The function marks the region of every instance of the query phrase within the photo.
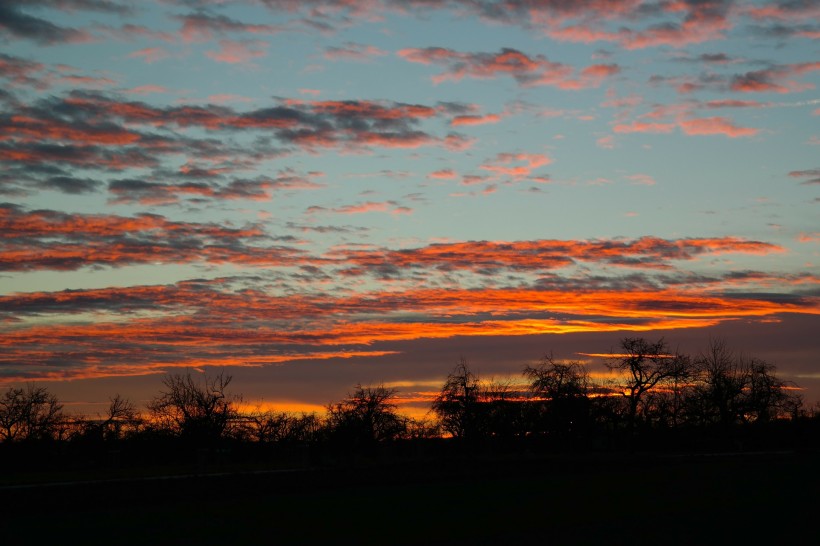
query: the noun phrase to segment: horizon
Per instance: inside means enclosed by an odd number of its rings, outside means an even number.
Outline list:
[[[0,387],[43,384],[65,404],[90,415],[117,393],[142,405],[159,390],[164,374],[223,371],[233,377],[232,390],[281,410],[324,407],[361,385],[396,385],[401,397],[419,403],[463,358],[482,378],[511,377],[549,353],[559,360],[582,360],[596,374],[622,337],[664,339],[674,351],[695,355],[719,338],[733,351],[774,364],[779,378],[799,385],[807,406],[820,403],[820,194],[820,8],[810,2],[760,1],[507,2],[362,0],[256,1],[165,0],[134,5],[118,1],[12,2],[1,8],[0,97]]]

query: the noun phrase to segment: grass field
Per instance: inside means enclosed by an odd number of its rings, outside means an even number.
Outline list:
[[[2,544],[610,544],[817,544],[820,510],[820,458],[816,454],[770,453],[683,456],[614,454],[536,458],[470,458],[285,472],[230,474],[2,488]]]

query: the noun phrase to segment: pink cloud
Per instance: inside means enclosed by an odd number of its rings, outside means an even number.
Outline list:
[[[271,34],[279,32],[283,29],[277,26],[261,24],[250,24],[235,20],[223,15],[210,15],[203,12],[177,17],[182,23],[180,33],[184,42],[206,42],[211,40],[215,34],[220,35],[230,32],[260,34]]]
[[[711,109],[722,108],[762,108],[768,106],[768,104],[756,101],[744,100],[727,99],[723,100],[717,100],[707,101],[705,104],[706,107]]]
[[[607,135],[596,140],[596,145],[601,148],[608,149],[614,149],[615,145],[614,137],[611,135]]]
[[[670,133],[675,129],[675,125],[671,123],[653,123],[634,121],[629,124],[618,124],[613,127],[613,131],[617,133],[633,133],[637,132],[642,133]]]
[[[445,48],[432,47],[423,49],[411,48],[400,50],[397,54],[410,62],[443,66],[443,72],[432,77],[433,83],[441,83],[448,80],[459,81],[466,77],[478,79],[488,79],[504,76],[511,76],[521,87],[540,86],[545,85],[565,89],[579,89],[599,86],[604,79],[619,73],[620,69],[617,65],[595,65],[585,68],[576,74],[576,70],[570,65],[551,61],[542,55],[530,56],[516,49],[505,48],[496,53],[465,53]]]
[[[759,130],[754,128],[739,127],[726,117],[709,117],[707,118],[698,118],[680,119],[678,122],[681,129],[686,135],[707,135],[720,134],[732,138],[753,136],[758,134]]]
[[[789,80],[789,78],[820,70],[820,62],[812,62],[781,65],[767,69],[749,72],[733,77],[729,86],[732,91],[741,92],[771,92],[782,93],[799,92],[814,88],[814,84]]]
[[[600,86],[604,80],[620,73],[620,66],[613,64],[600,64],[596,65],[592,65],[583,69],[580,73],[578,77],[560,82],[555,85],[562,89],[583,89]]]
[[[411,214],[414,210],[408,207],[399,205],[397,202],[391,200],[389,201],[380,202],[368,201],[363,203],[352,205],[347,205],[331,209],[331,211],[340,214],[361,214],[375,212],[388,212],[393,215],[406,214]]]
[[[608,30],[602,25],[608,20],[619,18],[638,22],[641,18],[636,9],[646,4],[640,1],[600,2],[594,1],[562,4],[558,8],[550,2],[532,9],[533,18],[538,20],[541,26],[546,27],[547,34],[554,40],[587,43],[602,41],[617,43],[626,49],[637,49],[663,45],[679,47],[723,38],[732,25],[728,17],[728,4],[721,2],[668,2],[659,4],[671,19],[662,24],[653,25],[645,28],[632,28],[622,25],[617,31]],[[570,19],[576,20],[567,24]]]
[[[613,93],[607,92],[608,99],[600,104],[602,107],[617,108],[625,108],[637,106],[643,102],[643,97],[635,94],[623,97],[616,97]]]
[[[205,55],[215,61],[232,64],[245,64],[256,58],[266,57],[267,52],[262,49],[268,46],[267,42],[261,41],[245,41],[219,40],[220,49],[216,51],[206,51]]]
[[[233,94],[215,94],[208,96],[208,102],[215,104],[223,104],[239,102],[252,102],[253,99],[244,96]]]
[[[655,179],[651,175],[638,173],[640,174],[629,175],[625,177],[630,180],[631,180],[633,184],[640,185],[652,186],[656,184]]]
[[[467,186],[480,184],[487,181],[489,177],[480,175],[464,175],[462,178],[461,185]]]
[[[443,143],[445,148],[451,151],[465,151],[471,148],[476,141],[476,139],[466,137],[462,135],[450,134],[445,137]]]
[[[742,9],[742,13],[754,19],[764,21],[771,19],[796,22],[820,18],[820,6],[810,1],[805,2],[793,2],[773,3],[760,6],[747,6]]]
[[[126,93],[133,94],[142,95],[156,93],[166,93],[169,91],[166,87],[158,85],[150,85],[145,85],[139,86],[126,90]]]
[[[144,62],[149,64],[168,58],[171,54],[161,47],[150,47],[135,51],[129,54],[127,58],[135,58],[142,59]]]

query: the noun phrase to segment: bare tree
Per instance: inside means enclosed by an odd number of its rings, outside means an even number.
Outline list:
[[[543,357],[540,363],[534,367],[526,366],[523,373],[526,378],[530,380],[530,387],[533,393],[540,397],[550,400],[569,399],[587,396],[589,385],[589,375],[584,365],[576,361],[563,363],[555,361],[551,354]]]
[[[342,401],[328,406],[328,426],[331,433],[340,438],[358,443],[369,443],[380,442],[398,439],[406,433],[406,419],[396,413],[397,406],[394,402],[397,391],[383,386],[367,387],[358,384],[356,390]]]
[[[441,390],[432,403],[432,409],[438,416],[443,430],[456,438],[471,438],[478,434],[479,423],[478,414],[478,406],[480,398],[479,385],[479,378],[469,369],[466,359],[462,358],[456,367],[448,376]]]
[[[584,429],[588,423],[590,415],[589,393],[590,387],[589,375],[584,365],[577,361],[557,362],[552,355],[546,355],[536,367],[526,366],[523,373],[530,382],[529,386],[534,398],[529,405],[535,409],[532,419],[534,427],[537,431],[562,435],[569,435]]]
[[[775,367],[762,360],[737,354],[729,348],[723,339],[711,340],[708,349],[700,354],[695,360],[698,376],[698,386],[692,403],[697,408],[693,411],[704,424],[718,424],[725,429],[736,424],[754,422],[766,422],[781,415],[794,414],[800,406],[799,397],[789,394],[788,385],[777,377]]]
[[[437,421],[426,418],[419,418],[421,419],[407,418],[407,429],[404,437],[411,440],[425,440],[435,438],[439,438],[441,435],[441,426]]]
[[[166,376],[163,380],[165,389],[147,405],[154,419],[161,426],[183,437],[202,439],[215,439],[221,437],[226,431],[231,421],[237,414],[236,403],[240,398],[228,394],[226,390],[232,378],[221,373],[212,377],[203,374],[202,381],[196,381],[189,372],[184,375],[175,374]]]
[[[697,406],[692,412],[697,419],[705,424],[718,423],[725,428],[737,423],[744,412],[743,407],[744,390],[747,386],[747,376],[742,359],[738,358],[722,339],[711,340],[707,350],[699,354],[695,361],[698,377],[698,385],[696,395],[693,399],[693,404]]]
[[[314,413],[295,414],[284,412],[257,409],[241,414],[237,420],[243,424],[238,429],[239,436],[244,439],[250,439],[259,443],[282,442],[306,442],[315,439],[321,424],[318,416]]]
[[[653,343],[643,338],[622,338],[619,353],[612,356],[606,365],[612,370],[616,370],[624,374],[623,383],[621,392],[628,402],[627,422],[630,432],[634,432],[635,426],[639,415],[647,416],[649,407],[646,401],[648,393],[657,386],[678,382],[686,370],[688,360],[682,355],[678,353],[671,354],[667,345],[663,339]]]
[[[0,399],[0,438],[5,441],[31,440],[53,438],[58,428],[63,420],[62,407],[55,395],[49,393],[45,387],[39,387],[29,384],[24,388],[9,388]]]
[[[108,408],[100,427],[105,438],[115,440],[119,439],[125,434],[136,431],[142,422],[141,416],[135,405],[128,399],[116,394],[110,401]]]

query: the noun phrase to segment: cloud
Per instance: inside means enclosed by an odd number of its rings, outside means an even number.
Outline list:
[[[640,185],[650,186],[654,186],[656,183],[655,179],[651,175],[645,174],[635,174],[626,176],[627,179],[631,180],[633,184]]]
[[[83,123],[71,123],[55,119],[46,119],[21,115],[13,115],[8,117],[3,116],[4,125],[0,130],[0,135],[6,138],[14,138],[18,141],[29,142],[54,141],[74,142],[86,144],[99,144],[124,145],[133,143],[141,139],[140,134],[113,124],[105,124],[91,125]]]
[[[440,170],[434,171],[428,174],[427,177],[433,179],[444,179],[444,180],[457,178],[457,174],[454,170],[450,169],[442,169]]]
[[[253,179],[234,178],[225,183],[212,181],[202,182],[198,181],[192,182],[168,183],[147,181],[140,179],[122,179],[110,181],[108,190],[112,196],[109,202],[116,204],[170,205],[178,203],[184,198],[223,200],[242,200],[269,201],[275,192],[284,191],[317,190],[326,187],[312,180],[310,175],[306,176],[286,170],[274,178],[260,176]],[[200,169],[188,171],[187,175],[205,179],[222,178],[210,171],[197,173]]]
[[[767,92],[786,93],[802,91],[815,88],[812,84],[798,82],[789,78],[805,74],[809,72],[820,70],[820,62],[812,62],[810,63],[799,63],[784,65],[777,65],[767,69],[749,72],[741,75],[737,75],[732,78],[729,86],[732,91],[741,92]]]
[[[389,213],[394,215],[407,214],[412,214],[413,209],[402,205],[393,200],[380,202],[368,201],[362,203],[346,205],[333,208],[328,208],[317,206],[308,207],[307,212],[310,214],[328,212],[347,215],[360,214],[379,212]]]
[[[87,42],[92,40],[91,35],[85,31],[73,28],[60,26],[45,19],[30,15],[24,9],[33,7],[37,8],[50,2],[38,1],[5,0],[0,6],[0,27],[14,37],[30,40],[42,45],[49,45],[59,43],[72,43]],[[105,6],[115,6],[108,2],[63,2],[62,7],[91,7],[95,4],[105,11]],[[51,7],[61,7],[58,3]]]
[[[387,55],[387,52],[377,47],[370,45],[366,45],[350,42],[348,42],[341,46],[329,47],[325,49],[324,56],[326,59],[336,61],[346,61],[367,62],[376,57]]]
[[[709,117],[707,118],[687,118],[679,120],[678,124],[683,132],[688,135],[707,135],[720,134],[732,138],[753,136],[758,134],[759,130],[754,128],[749,128],[736,126],[732,121],[724,117]]]
[[[710,71],[701,73],[697,76],[675,76],[671,77],[655,75],[650,78],[650,83],[673,85],[680,94],[689,94],[705,90],[720,92],[747,93],[777,93],[781,94],[799,92],[814,88],[813,84],[799,81],[799,78],[811,72],[820,70],[820,62],[808,62],[806,63],[778,64],[771,64],[764,69],[729,75]]]
[[[453,118],[450,123],[453,126],[463,126],[478,125],[498,123],[503,118],[497,114],[487,114],[485,115],[461,115]]]
[[[12,85],[21,86],[27,86],[42,89],[47,88],[48,84],[43,81],[42,76],[45,66],[41,63],[10,55],[0,53],[0,77],[9,81]]]
[[[529,176],[533,170],[551,163],[552,159],[545,154],[531,153],[498,153],[494,159],[479,166],[479,168],[499,175],[509,176],[515,178],[521,178]]]
[[[127,58],[133,58],[140,59],[149,64],[163,60],[170,57],[170,53],[165,49],[160,47],[146,47],[128,54]]]
[[[628,124],[620,123],[613,126],[613,131],[617,133],[671,133],[676,127],[676,125],[672,123],[660,123],[648,122],[634,121]]]
[[[596,140],[596,145],[601,148],[606,149],[615,149],[615,140],[613,135],[607,135]]]
[[[240,41],[226,40],[219,40],[220,50],[210,50],[205,52],[206,56],[217,62],[232,64],[248,64],[251,60],[264,57],[268,54],[264,49],[268,46],[267,42],[257,40],[253,41],[246,40]]]
[[[515,79],[518,84],[524,87],[548,85],[564,89],[580,89],[599,86],[604,80],[618,73],[621,69],[616,65],[595,65],[587,67],[578,72],[570,65],[550,61],[542,55],[531,57],[524,53],[512,48],[505,48],[496,53],[464,53],[449,49],[437,47],[401,49],[397,54],[410,62],[443,66],[445,71],[433,77],[435,84],[449,80],[458,81],[466,77],[481,79],[489,79],[501,76],[509,76]]]
[[[632,133],[657,133],[666,134],[671,133],[677,128],[687,135],[695,136],[708,135],[721,135],[734,138],[755,136],[761,131],[757,128],[743,127],[736,125],[730,118],[719,116],[697,118],[693,116],[690,110],[690,105],[677,105],[670,108],[657,108],[651,112],[641,115],[638,120],[634,120],[628,123],[624,122],[615,123],[612,128],[615,133],[625,134]],[[675,114],[675,121],[657,121],[670,114]],[[730,105],[718,105],[718,107],[725,107]]]
[[[786,296],[777,298],[748,294],[739,297],[693,292],[686,289],[594,288],[582,291],[543,287],[538,289],[505,287],[494,289],[428,288],[315,296],[309,294],[275,295],[228,278],[208,280],[192,280],[170,285],[44,292],[0,296],[0,310],[23,315],[25,321],[0,337],[0,367],[6,380],[35,379],[63,379],[148,374],[185,366],[260,366],[300,360],[389,354],[388,342],[440,339],[456,337],[511,336],[581,332],[639,332],[662,328],[695,328],[735,321],[740,318],[765,318],[788,312],[817,315],[817,298]],[[67,317],[91,312],[99,317],[94,323],[66,320],[60,324],[43,325],[26,317]]]
[[[188,42],[206,42],[212,40],[215,35],[222,35],[228,33],[246,33],[271,35],[283,31],[283,27],[273,25],[244,23],[221,14],[217,15],[204,12],[198,12],[174,17],[183,24],[180,31],[183,41]]]
[[[547,1],[531,10],[531,18],[546,26],[546,33],[555,40],[588,43],[600,41],[616,42],[626,49],[639,49],[664,45],[679,47],[723,38],[732,25],[729,20],[731,1],[717,0],[704,2],[689,0],[680,2],[651,4],[636,0],[614,3],[592,0],[582,2],[570,3]],[[652,19],[661,14],[666,20],[641,26],[641,22]],[[606,26],[612,21],[618,21],[620,25],[614,30]]]
[[[349,152],[382,148],[410,149],[428,146],[460,151],[468,149],[475,141],[457,133],[435,135],[418,128],[424,120],[439,119],[443,126],[454,112],[468,110],[468,106],[455,103],[427,105],[365,100],[330,101],[283,99],[270,106],[241,111],[224,104],[183,104],[159,106],[136,100],[123,100],[119,95],[87,91],[76,91],[63,96],[48,96],[28,105],[16,104],[14,114],[0,115],[0,157],[10,169],[28,167],[19,182],[7,181],[19,192],[27,192],[22,178],[39,179],[33,166],[55,169],[78,168],[100,171],[121,171],[131,168],[155,169],[154,175],[141,177],[143,188],[178,187],[180,192],[215,194],[220,191],[212,182],[198,188],[167,180],[168,176],[179,176],[160,169],[163,158],[184,153],[188,159],[246,169],[263,161],[295,151],[312,152],[320,148]],[[259,137],[251,144],[237,145],[231,137],[232,133],[257,133]],[[211,138],[208,133],[221,131],[220,139]]]
[[[461,185],[468,186],[480,184],[487,182],[492,178],[488,176],[478,175],[462,175]]]
[[[652,237],[644,237],[636,240],[606,240],[574,241],[550,240],[518,241],[476,241],[436,244],[421,248],[391,251],[386,249],[338,251],[327,254],[326,258],[350,264],[354,269],[363,272],[371,268],[375,271],[393,270],[409,271],[415,268],[432,268],[446,270],[467,270],[493,275],[500,269],[543,271],[567,267],[583,262],[634,268],[671,269],[671,262],[692,260],[699,256],[729,253],[764,254],[785,252],[783,248],[773,244],[736,238],[698,238],[669,240]]]
[[[260,227],[251,225],[241,228],[226,227],[211,223],[173,222],[160,215],[144,214],[133,217],[102,215],[72,214],[48,210],[27,211],[16,205],[0,205],[0,229],[5,233],[0,248],[0,270],[10,271],[59,270],[74,270],[92,266],[118,266],[153,263],[231,263],[249,265],[264,265],[301,263],[302,253],[296,249],[280,246],[255,246],[247,243],[254,241],[262,241],[267,237]]]
[[[806,178],[800,183],[803,185],[813,185],[820,184],[820,169],[810,169],[806,170],[792,171],[788,173],[790,177],[797,178]]]
[[[144,95],[158,93],[168,93],[169,91],[166,87],[158,85],[150,84],[137,86],[123,91],[128,94]]]
[[[749,100],[727,99],[722,100],[712,100],[705,102],[702,106],[709,109],[732,108],[764,108],[770,106],[770,103],[764,103],[757,101]]]

